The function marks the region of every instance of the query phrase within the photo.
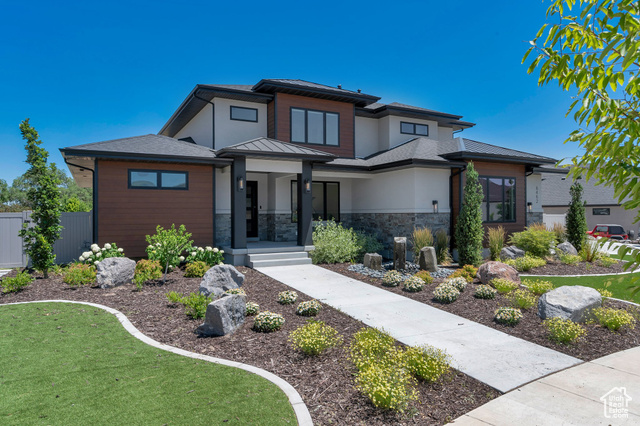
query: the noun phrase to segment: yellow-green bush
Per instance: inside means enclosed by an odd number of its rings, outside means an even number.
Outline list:
[[[411,347],[406,350],[404,356],[405,363],[410,373],[426,381],[433,382],[438,380],[439,378],[450,370],[450,363],[451,359],[449,355],[444,351],[428,345],[416,347]]]
[[[465,278],[468,283],[472,283],[477,273],[478,269],[472,265],[464,265],[462,268],[458,269],[452,274],[447,278],[452,278],[461,277]]]
[[[553,283],[549,281],[539,280],[530,280],[525,279],[521,282],[525,286],[534,294],[539,296],[553,289],[554,287]]]
[[[94,266],[87,264],[77,263],[69,266],[66,270],[63,275],[63,281],[73,287],[87,285],[95,282],[96,278],[96,270]]]
[[[546,260],[539,257],[532,256],[525,254],[526,256],[515,259],[506,259],[503,263],[513,267],[520,272],[524,272],[528,271],[533,268],[540,267],[546,265]]]
[[[145,282],[152,280],[160,279],[163,273],[162,268],[159,261],[153,260],[142,259],[136,263],[135,272],[133,281],[138,289],[141,289]]]
[[[350,358],[359,370],[368,364],[379,362],[384,362],[386,356],[394,347],[394,339],[384,331],[372,328],[363,328],[356,333],[350,346]]]
[[[506,294],[511,292],[520,286],[516,283],[507,279],[496,278],[491,280],[489,284],[493,286],[500,294]]]
[[[200,278],[204,276],[204,275],[210,267],[206,262],[202,261],[195,261],[188,264],[185,269],[184,277],[191,277]]]
[[[246,308],[245,315],[248,316],[252,316],[256,315],[260,312],[259,310],[259,306],[257,303],[253,302],[247,302],[246,304]]]
[[[3,279],[0,283],[2,287],[2,292],[5,293],[19,292],[30,284],[35,280],[29,273],[25,272],[20,272],[14,277],[8,277]],[[94,273],[94,279],[95,277],[95,271]]]
[[[289,342],[294,349],[299,350],[310,356],[318,355],[327,349],[341,344],[343,339],[333,327],[327,325],[321,321],[310,321],[305,325],[298,328],[289,334]]]
[[[634,329],[636,321],[632,314],[623,309],[607,308],[603,307],[592,310],[592,313],[595,317],[600,325],[607,328],[612,331],[617,331],[623,328]]]
[[[576,323],[569,319],[563,319],[559,317],[555,317],[544,320],[543,323],[549,334],[549,338],[554,341],[565,344],[573,343],[585,335],[587,331],[581,325]]]
[[[403,412],[407,409],[412,402],[418,399],[418,394],[415,388],[415,380],[405,368],[395,368],[383,365],[373,363],[368,365],[357,373],[356,378],[356,388],[362,393],[370,399],[374,406],[380,408]]]
[[[524,309],[528,309],[536,305],[537,301],[537,297],[531,292],[525,289],[519,289],[512,292],[508,297],[512,305],[517,308]]]
[[[433,283],[434,279],[428,271],[420,271],[413,275],[418,278],[419,278],[424,281],[425,284],[428,285]]]

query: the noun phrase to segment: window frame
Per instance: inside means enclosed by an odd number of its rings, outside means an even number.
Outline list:
[[[333,147],[340,147],[341,143],[340,138],[340,131],[341,121],[339,112],[319,110],[294,106],[290,106],[289,123],[289,140],[294,143],[302,143],[310,145]],[[308,142],[309,138],[308,113],[309,111],[323,114],[323,143]],[[293,141],[293,110],[297,110],[304,111],[304,125],[305,141]],[[332,114],[337,116],[337,144],[327,144],[327,114]]]
[[[161,190],[189,190],[189,172],[187,171],[168,170],[150,169],[128,169],[128,189],[132,189]],[[131,178],[132,172],[156,173],[158,185],[155,187],[150,187],[136,186],[132,185]],[[175,174],[183,174],[185,177],[185,188],[167,187],[162,187],[162,173]]]
[[[429,125],[427,124],[411,122],[400,121],[400,132],[401,134],[405,134],[428,137],[429,135]],[[425,126],[427,129],[426,135],[420,133],[416,133],[416,125]],[[413,126],[413,132],[404,132],[402,129],[403,124],[407,124]]]
[[[230,105],[230,120],[247,122],[251,122],[258,123],[259,119],[259,112],[257,108],[244,107],[238,106]],[[233,118],[233,112],[234,108],[236,109],[251,110],[255,111],[256,116],[256,120],[250,120],[238,118]]]
[[[487,220],[483,220],[483,223],[513,223],[517,222],[518,213],[517,215],[518,208],[517,199],[517,182],[518,182],[516,177],[495,176],[483,175],[479,175],[477,179],[487,179],[487,194],[482,193],[486,200],[482,202],[485,210]],[[504,212],[505,206],[505,180],[513,180],[514,182],[513,189],[514,187],[514,216],[512,220],[489,220],[489,211],[490,207],[489,194],[489,179],[502,179],[501,191],[502,195],[502,202],[501,200],[503,211],[502,216],[505,216]]]
[[[312,187],[314,183],[323,183],[323,205],[324,209],[323,213],[323,217],[327,217],[327,197],[326,184],[337,184],[338,190],[338,217],[334,218],[336,222],[340,222],[341,210],[341,190],[339,181],[312,181],[311,183]],[[297,223],[297,218],[298,214],[297,209],[297,204],[294,209],[293,202],[294,186],[297,186],[297,180],[291,180],[291,186],[290,184],[291,192],[291,223]],[[329,219],[325,219],[322,221],[326,221]],[[312,221],[319,222],[317,221],[312,219]]]
[[[592,215],[596,216],[600,216],[604,215],[609,216],[610,214],[610,208],[592,208]]]

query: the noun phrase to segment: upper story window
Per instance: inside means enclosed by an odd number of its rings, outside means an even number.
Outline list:
[[[153,170],[134,170],[130,169],[128,172],[128,186],[132,189],[159,189],[182,190],[188,190],[188,172]]]
[[[291,108],[291,141],[313,144],[319,144],[335,146],[339,146],[339,114],[337,113],[297,108]]]
[[[481,176],[479,179],[483,190],[484,196],[482,207],[482,218],[484,222],[512,222],[516,221],[516,179],[512,177],[485,177]]]
[[[429,129],[428,125],[406,122],[401,122],[400,127],[401,125],[401,133],[406,134],[416,135],[423,136],[428,136],[428,131]]]
[[[252,122],[258,122],[258,110],[253,108],[249,108],[234,106],[230,106],[230,116],[231,120],[247,121]]]

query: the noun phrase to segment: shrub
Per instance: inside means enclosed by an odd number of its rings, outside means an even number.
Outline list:
[[[170,302],[184,305],[185,309],[185,314],[193,319],[200,319],[205,317],[207,307],[214,299],[198,293],[191,293],[187,296],[184,296],[180,293],[172,292],[165,295]]]
[[[162,226],[157,226],[155,235],[147,235],[146,240],[149,245],[146,250],[149,259],[159,261],[164,270],[163,282],[165,282],[167,271],[178,265],[185,258],[181,256],[185,250],[190,251],[193,241],[190,239],[192,234],[187,232],[185,226],[181,225],[177,230],[174,223],[171,228],[166,230]]]
[[[183,299],[183,295],[182,293],[178,293],[174,291],[165,294],[165,295],[169,302],[176,304],[181,304]]]
[[[554,341],[564,344],[567,344],[575,342],[586,334],[586,330],[580,325],[569,319],[563,319],[559,317],[553,317],[543,321],[543,325],[547,330],[549,334],[549,338]]]
[[[412,246],[412,250],[414,255],[414,259],[418,259],[421,249],[425,247],[434,247],[434,235],[429,227],[424,227],[422,228],[414,228],[411,239]]]
[[[349,350],[350,358],[356,367],[360,370],[371,364],[388,364],[388,360],[387,355],[393,351],[394,347],[394,339],[388,334],[382,330],[365,327],[355,333]]]
[[[537,229],[530,226],[521,232],[512,234],[508,242],[520,248],[530,255],[537,257],[547,257],[550,253],[550,249],[555,243],[555,234],[552,232],[545,229]]]
[[[94,266],[87,264],[77,263],[69,266],[64,273],[63,277],[63,281],[73,287],[87,285],[95,282],[96,278],[96,270]]]
[[[292,304],[296,302],[298,296],[296,292],[295,291],[287,290],[288,291],[283,291],[278,294],[278,302],[283,305]]]
[[[313,232],[313,239],[314,249],[311,253],[311,257],[314,264],[326,263],[328,264],[348,262],[356,259],[359,254],[359,247],[357,241],[357,234],[350,228],[345,228],[339,223],[331,220],[316,226]]]
[[[224,250],[220,250],[209,246],[202,248],[204,247],[193,246],[190,250],[189,254],[186,258],[186,263],[199,262],[203,262],[210,267],[223,264],[223,258]]]
[[[115,243],[107,243],[101,248],[96,244],[91,244],[91,250],[82,253],[78,260],[82,263],[93,265],[97,265],[101,261],[107,258],[114,257],[125,257],[123,248],[118,248]]]
[[[136,263],[134,278],[133,280],[137,288],[141,289],[144,283],[148,281],[158,279],[162,277],[162,269],[160,264],[158,261],[142,259]]]
[[[356,243],[358,250],[357,261],[361,263],[366,253],[379,253],[384,249],[384,245],[380,242],[376,236],[362,231],[355,231],[356,239]]]
[[[451,303],[455,301],[461,292],[454,286],[449,284],[444,283],[435,288],[433,294],[435,300],[442,303]]]
[[[498,226],[497,228],[488,228],[487,232],[487,236],[488,244],[490,252],[490,259],[494,261],[500,260],[500,254],[505,242],[506,232],[502,226]]]
[[[580,250],[579,254],[582,260],[586,262],[592,263],[599,259],[603,255],[600,251],[600,244],[596,239],[589,238],[584,241]]]
[[[537,301],[537,297],[531,292],[527,290],[523,289],[519,289],[512,292],[509,296],[509,300],[513,306],[522,309],[528,309],[536,305]]]
[[[397,272],[399,271],[392,270],[384,274],[384,275],[382,279],[382,284],[383,286],[392,287],[396,287],[403,281],[403,277],[401,273]]]
[[[428,271],[420,271],[413,275],[420,279],[424,282],[424,284],[428,285],[433,283],[434,279]]]
[[[607,268],[617,264],[618,262],[619,261],[609,256],[602,255],[597,261],[598,264],[603,267],[607,267]]]
[[[495,312],[495,320],[499,323],[507,325],[514,326],[518,323],[523,316],[520,310],[516,308],[506,307],[499,307]]]
[[[587,225],[585,213],[585,205],[582,199],[583,188],[580,183],[576,182],[570,187],[571,200],[566,217],[566,236],[568,241],[579,251],[581,250],[586,239]]]
[[[554,233],[555,238],[556,242],[556,245],[560,244],[563,242],[567,241],[566,234],[566,229],[564,225],[560,223],[554,223],[550,231]]]
[[[489,284],[493,286],[500,294],[506,294],[518,288],[520,286],[514,282],[507,279],[495,278]]]
[[[419,378],[429,382],[435,382],[443,375],[450,371],[450,365],[451,359],[445,351],[436,348],[428,345],[417,347],[411,347],[406,350],[404,355],[404,359],[409,372]]]
[[[245,315],[248,316],[253,316],[258,314],[259,312],[259,306],[257,303],[253,302],[247,302],[246,304],[246,308]]]
[[[564,253],[560,251],[559,253],[559,257],[560,261],[564,264],[571,265],[576,264],[582,261],[582,260],[581,256],[577,255],[573,255]]]
[[[471,265],[464,265],[463,267],[456,270],[453,274],[449,275],[449,278],[463,277],[468,283],[472,283],[477,273],[478,269]]]
[[[505,259],[504,263],[513,267],[517,270],[521,272],[525,272],[530,270],[533,268],[540,267],[546,265],[546,260],[541,258],[525,254],[525,256],[520,258],[512,259]]]
[[[196,277],[200,278],[204,276],[204,275],[210,268],[206,262],[202,261],[193,261],[195,262],[188,263],[185,269],[184,277]]]
[[[367,367],[359,371],[356,376],[356,388],[362,393],[369,398],[374,406],[380,408],[403,412],[407,409],[412,402],[418,399],[418,395],[414,387],[415,383],[411,375],[404,368],[396,368],[375,364],[369,364]]]
[[[539,296],[553,289],[554,287],[553,283],[549,281],[539,280],[526,280],[526,279],[521,282],[525,286],[534,294]]]
[[[10,293],[19,292],[33,282],[34,278],[30,274],[26,272],[20,272],[14,277],[4,278],[0,283],[2,286],[2,293]]]
[[[453,278],[447,278],[444,282],[444,284],[448,284],[454,286],[459,292],[463,292],[467,285],[467,280],[463,277],[455,277]]]
[[[296,315],[307,316],[316,316],[319,312],[322,307],[320,303],[315,300],[307,301],[299,304],[296,310]]]
[[[415,276],[411,276],[413,277],[410,277],[404,281],[403,286],[404,290],[408,291],[409,292],[418,292],[423,290],[425,283],[425,281]]]
[[[439,229],[435,235],[435,246],[437,262],[442,265],[447,265],[451,264],[452,260],[451,255],[449,250],[450,244],[450,237],[444,229]]]
[[[604,298],[611,298],[613,297],[613,293],[609,290],[605,288],[598,288],[600,289],[596,289],[601,295]]]
[[[494,299],[496,295],[497,291],[495,289],[488,285],[478,285],[475,290],[474,297],[481,299]]]
[[[481,207],[484,195],[479,179],[478,173],[474,169],[473,162],[469,162],[466,169],[466,182],[464,188],[462,207],[457,220],[455,228],[455,238],[458,251],[458,260],[460,264],[470,264],[478,266],[482,263],[482,244],[484,236]]]
[[[623,309],[607,308],[600,308],[592,309],[592,313],[595,317],[600,325],[607,328],[612,331],[617,331],[624,327],[626,328],[633,329],[636,321],[632,314]]]
[[[246,296],[246,293],[244,289],[242,288],[236,288],[232,289],[229,289],[225,291],[226,294],[233,295],[239,295]]]
[[[305,325],[298,328],[289,334],[289,342],[294,349],[300,350],[307,355],[312,356],[318,355],[327,349],[338,345],[342,343],[343,339],[333,327],[327,325],[323,322],[319,321],[310,321]]]
[[[285,321],[284,317],[282,315],[268,311],[261,312],[255,317],[253,329],[259,332],[271,332],[279,330],[281,328]]]

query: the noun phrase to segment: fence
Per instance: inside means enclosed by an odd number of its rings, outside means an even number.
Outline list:
[[[92,212],[66,212],[61,214],[61,224],[63,228],[60,237],[54,245],[54,253],[56,257],[56,263],[67,263],[77,258],[84,251],[88,249],[92,241]],[[30,212],[20,212],[16,213],[0,213],[0,268],[17,267],[26,267],[28,260],[24,251],[22,239],[18,236],[18,232],[23,228],[23,224],[30,223]]]
[[[556,223],[560,224],[565,225],[565,218],[566,214],[545,214],[547,213],[543,214],[543,223],[548,227],[553,227]]]

